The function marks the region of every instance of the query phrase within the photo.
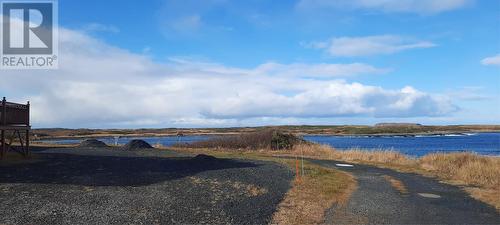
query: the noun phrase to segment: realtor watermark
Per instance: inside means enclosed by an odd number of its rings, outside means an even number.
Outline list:
[[[58,25],[57,0],[42,0],[36,1],[14,0],[0,0],[1,8],[1,34],[0,69],[58,69]]]

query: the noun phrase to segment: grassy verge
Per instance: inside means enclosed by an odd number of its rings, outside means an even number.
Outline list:
[[[349,197],[356,187],[356,182],[353,176],[348,173],[320,166],[306,162],[304,162],[304,169],[303,176],[293,181],[292,187],[278,207],[273,217],[272,224],[319,224],[324,222],[324,217],[326,210],[334,204],[342,204],[346,203]],[[295,170],[296,161],[292,159],[277,158],[261,152],[255,151],[235,151],[216,149],[198,149],[176,148],[173,150],[198,154],[206,154],[215,156],[221,158],[230,158],[259,160],[272,161],[284,164]]]
[[[304,166],[305,171],[305,175],[300,182],[296,181],[293,187],[287,194],[284,199],[280,204],[276,213],[274,214],[272,224],[319,224],[323,222],[326,210],[334,204],[344,205],[356,187],[356,182],[351,174],[306,163]]]

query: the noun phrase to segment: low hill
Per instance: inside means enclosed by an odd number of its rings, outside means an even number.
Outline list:
[[[278,129],[284,132],[300,135],[373,135],[396,134],[436,134],[455,133],[478,132],[500,132],[500,125],[461,125],[433,126],[414,124],[382,123],[374,126],[360,125],[339,125],[317,126],[304,125],[298,126],[275,126],[253,127],[217,128],[171,128],[149,129],[69,129],[59,128],[37,129],[33,130],[34,139],[65,138],[86,138],[113,137],[117,136],[124,137],[129,136],[133,137],[140,136],[176,136],[180,134],[184,136],[195,135],[221,135],[249,133],[269,129]]]

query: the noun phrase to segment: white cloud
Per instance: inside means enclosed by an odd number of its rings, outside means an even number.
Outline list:
[[[184,37],[215,30],[215,32],[228,31],[232,28],[223,26],[223,24],[212,24],[210,20],[206,20],[207,14],[209,14],[215,10],[219,9],[225,5],[226,0],[205,0],[201,1],[197,0],[164,0],[161,6],[157,10],[156,15],[159,22],[161,32],[167,37],[178,37],[176,36]]]
[[[163,63],[154,62],[145,55],[135,54],[109,45],[81,32],[60,28],[60,69],[53,71],[2,71],[0,75],[0,91],[10,98],[20,100],[31,100],[33,124],[37,127],[58,126],[80,127],[153,126],[180,126],[184,124],[202,126],[221,126],[227,124],[247,125],[245,121],[253,120],[269,123],[315,118],[325,118],[342,116],[365,117],[423,117],[443,116],[458,110],[447,97],[425,93],[410,87],[394,90],[343,81],[338,78],[360,74],[373,74],[382,73],[386,71],[369,65],[357,63],[349,64],[290,64],[266,63],[253,68],[230,67],[214,63],[200,62],[176,58]]]
[[[283,64],[275,63],[269,62],[271,63],[266,63],[259,66],[255,69],[255,72],[275,76],[295,76],[323,78],[339,77],[346,76],[350,76],[362,74],[380,74],[385,73],[389,71],[389,69],[384,69],[373,67],[373,66],[361,63],[341,64],[304,64],[298,63],[285,65]]]
[[[105,32],[116,33],[120,32],[120,29],[113,25],[109,25],[98,23],[88,23],[90,24],[86,24],[83,28],[84,31],[89,32]]]
[[[301,9],[338,8],[347,9],[360,9],[377,10],[385,12],[399,12],[425,14],[434,14],[447,11],[455,10],[464,7],[474,1],[472,0],[337,0],[333,1],[329,0],[302,0],[298,3],[297,7]]]
[[[184,32],[189,31],[189,32],[194,31],[200,28],[202,24],[201,16],[197,15],[188,15],[180,18],[178,18],[172,21],[169,25],[176,31]]]
[[[481,64],[489,66],[490,65],[496,66],[500,66],[500,54],[498,54],[498,55],[490,57],[484,58],[486,59],[481,60]]]
[[[322,42],[314,42],[307,45],[307,46],[318,49],[323,49],[332,56],[342,56],[347,57],[364,56],[382,54],[390,54],[412,49],[423,48],[430,48],[436,46],[434,43],[426,41],[419,41],[409,38],[393,35],[382,35],[378,36],[352,37],[338,37]]]

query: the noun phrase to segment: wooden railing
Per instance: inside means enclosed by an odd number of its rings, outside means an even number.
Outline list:
[[[30,122],[29,110],[30,108],[29,101],[26,105],[17,103],[7,102],[5,98],[4,97],[0,106],[0,126],[5,126],[14,125],[18,126],[20,125],[29,126]]]
[[[16,151],[22,154],[26,157],[30,156],[29,147],[29,135],[31,127],[30,126],[30,106],[29,102],[26,104],[21,104],[9,102],[6,101],[5,97],[1,100],[0,109],[0,159],[3,159],[8,151],[11,150]],[[18,139],[17,143],[20,144],[20,148],[13,147],[13,143],[14,139]],[[10,138],[6,138],[10,131]]]

